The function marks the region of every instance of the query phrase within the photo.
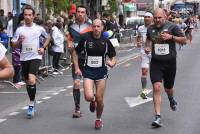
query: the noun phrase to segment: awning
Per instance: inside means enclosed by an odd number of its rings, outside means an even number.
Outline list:
[[[136,11],[137,9],[136,4],[134,3],[124,3],[124,11]]]

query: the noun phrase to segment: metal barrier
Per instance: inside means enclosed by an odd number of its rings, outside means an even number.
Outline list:
[[[131,43],[135,43],[135,39],[137,34],[137,31],[132,29],[125,29],[120,31],[118,32],[120,33],[115,33],[115,38],[117,38],[118,39],[120,43],[125,44]]]

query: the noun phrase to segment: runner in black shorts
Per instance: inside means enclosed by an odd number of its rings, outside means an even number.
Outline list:
[[[98,129],[102,128],[103,124],[101,118],[104,106],[103,100],[105,88],[106,86],[106,81],[108,73],[106,64],[107,65],[112,68],[116,63],[116,54],[115,50],[113,46],[109,40],[102,37],[103,25],[101,19],[97,19],[93,21],[93,31],[87,39],[85,39],[81,40],[76,48],[76,51],[73,51],[73,61],[75,66],[76,72],[76,74],[83,75],[84,79],[83,85],[84,87],[84,92],[85,98],[89,103],[90,101],[90,111],[93,112],[96,110],[96,115],[95,128]],[[78,64],[78,58],[77,54],[78,54],[82,51],[84,51],[85,56],[85,60],[84,65],[82,72],[81,71]],[[96,94],[94,94],[93,87],[94,86],[95,86],[96,92]]]
[[[152,58],[150,64],[150,75],[151,81],[153,85],[153,98],[155,113],[155,119],[152,124],[153,127],[160,127],[162,126],[160,110],[161,108],[161,88],[162,82],[164,83],[164,87],[167,94],[170,102],[170,106],[173,111],[175,111],[177,107],[177,103],[174,98],[173,93],[173,88],[175,79],[176,71],[176,43],[180,44],[184,44],[186,42],[186,38],[185,38],[183,33],[179,27],[173,23],[170,22],[166,20],[166,15],[163,9],[159,8],[155,10],[154,15],[154,24],[148,28],[147,32],[147,36],[145,52],[149,53],[151,47]]]

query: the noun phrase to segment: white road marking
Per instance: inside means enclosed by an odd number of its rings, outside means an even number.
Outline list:
[[[68,89],[60,89],[59,92],[63,92],[67,90]]]
[[[13,112],[8,115],[10,116],[14,116],[19,114],[21,112]]]
[[[24,110],[28,109],[28,106],[25,106],[20,109]]]
[[[56,93],[52,93],[52,95],[58,95],[60,93],[58,92],[54,92]]]
[[[129,61],[130,60],[135,59],[140,55],[136,55],[136,56],[128,58],[128,59],[122,61],[117,64],[116,63],[116,67]]]
[[[65,88],[69,89],[73,88],[73,85],[69,85],[71,86],[68,86]]]
[[[136,97],[126,97],[124,98],[125,100],[128,104],[130,108],[143,104],[149,102],[153,100],[153,99],[149,97],[146,99],[142,99],[140,96],[140,95]],[[147,89],[146,93],[149,94],[152,90],[151,89]]]
[[[43,102],[44,101],[36,101],[37,104],[39,104]]]
[[[8,119],[0,119],[0,123],[1,123],[7,120]]]
[[[52,97],[48,96],[41,99],[46,100],[47,100],[51,98]]]
[[[0,94],[27,94],[27,92],[0,92]],[[37,93],[51,93],[56,91],[37,91]]]

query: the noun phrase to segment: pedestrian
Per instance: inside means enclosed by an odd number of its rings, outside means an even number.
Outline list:
[[[29,6],[28,6],[23,9],[24,20],[25,24],[17,28],[16,32],[12,40],[13,46],[14,47],[22,48],[21,49],[20,59],[22,67],[22,73],[26,83],[26,87],[27,91],[30,101],[27,111],[27,117],[31,119],[34,115],[35,111],[35,106],[36,100],[35,102],[36,90],[36,75],[39,69],[40,63],[41,63],[42,55],[44,54],[44,50],[48,45],[50,41],[50,37],[46,32],[44,28],[40,26],[33,23],[35,12],[33,8]],[[39,41],[39,39],[41,35],[45,37],[47,39],[46,40],[43,46],[40,46]]]
[[[14,73],[14,71],[13,67],[10,63],[5,55],[6,51],[7,51],[5,47],[0,43],[0,80],[6,80],[13,77]]]
[[[84,79],[83,83],[84,89],[84,93],[86,101],[90,102],[90,111],[94,113],[96,109],[96,114],[95,127],[96,129],[100,129],[103,127],[103,123],[101,117],[103,112],[104,104],[104,93],[106,85],[106,80],[108,76],[108,71],[107,66],[111,67],[112,69],[115,65],[117,60],[116,59],[116,53],[114,48],[112,44],[109,39],[103,38],[102,34],[103,28],[103,24],[101,20],[96,18],[93,22],[93,31],[87,39],[85,39],[81,40],[72,55],[74,64],[75,66],[76,74],[81,75],[83,75]],[[85,62],[84,66],[82,70],[79,68],[78,61],[78,56],[76,56],[82,52],[83,50],[84,52]],[[96,93],[94,94],[93,88],[95,85]]]
[[[177,103],[174,96],[174,88],[173,90],[175,80],[176,72],[176,54],[177,56],[176,47],[176,43],[179,44],[183,44],[186,42],[186,38],[185,38],[183,33],[179,27],[175,24],[166,20],[166,15],[163,9],[159,8],[155,10],[154,15],[154,24],[149,27],[147,31],[147,37],[145,50],[147,54],[150,52],[150,48],[152,48],[151,51],[152,56],[150,64],[150,76],[153,87],[153,99],[155,114],[155,119],[152,123],[152,127],[160,127],[162,126],[161,117],[161,89],[162,83],[163,83],[165,91],[166,91],[170,104],[172,111],[176,111],[177,107]]]
[[[87,38],[88,34],[88,33],[92,31],[91,23],[89,23],[86,19],[86,15],[87,11],[85,6],[81,5],[77,7],[76,12],[76,19],[75,23],[71,24],[68,30],[69,32],[67,36],[67,45],[70,52],[71,53],[73,49],[77,46],[80,40],[84,38]],[[75,106],[75,110],[72,116],[74,118],[80,118],[82,115],[80,109],[80,94],[81,96],[80,89],[80,81],[82,78],[82,76],[80,75],[75,74],[75,70],[74,65],[72,65],[72,69],[73,85],[73,94]],[[78,55],[79,59],[79,64],[80,68],[82,68],[85,60],[84,58],[84,54],[82,53]]]
[[[146,54],[144,50],[145,46],[146,37],[147,29],[150,25],[152,25],[153,20],[153,16],[152,13],[148,12],[146,12],[144,16],[144,25],[140,26],[139,26],[138,30],[137,43],[137,47],[141,48],[140,49],[141,57],[141,70],[142,74],[141,76],[142,92],[140,94],[141,98],[146,99],[147,99],[147,89],[146,91],[147,83],[147,75],[148,77],[149,65],[151,56],[150,52],[149,54]]]
[[[64,53],[64,36],[61,30],[62,26],[62,23],[61,22],[57,22],[52,28],[52,34],[53,44],[52,48],[53,52],[53,62],[52,60],[54,70],[53,74],[59,74],[58,72],[59,66],[59,62],[61,54]]]

